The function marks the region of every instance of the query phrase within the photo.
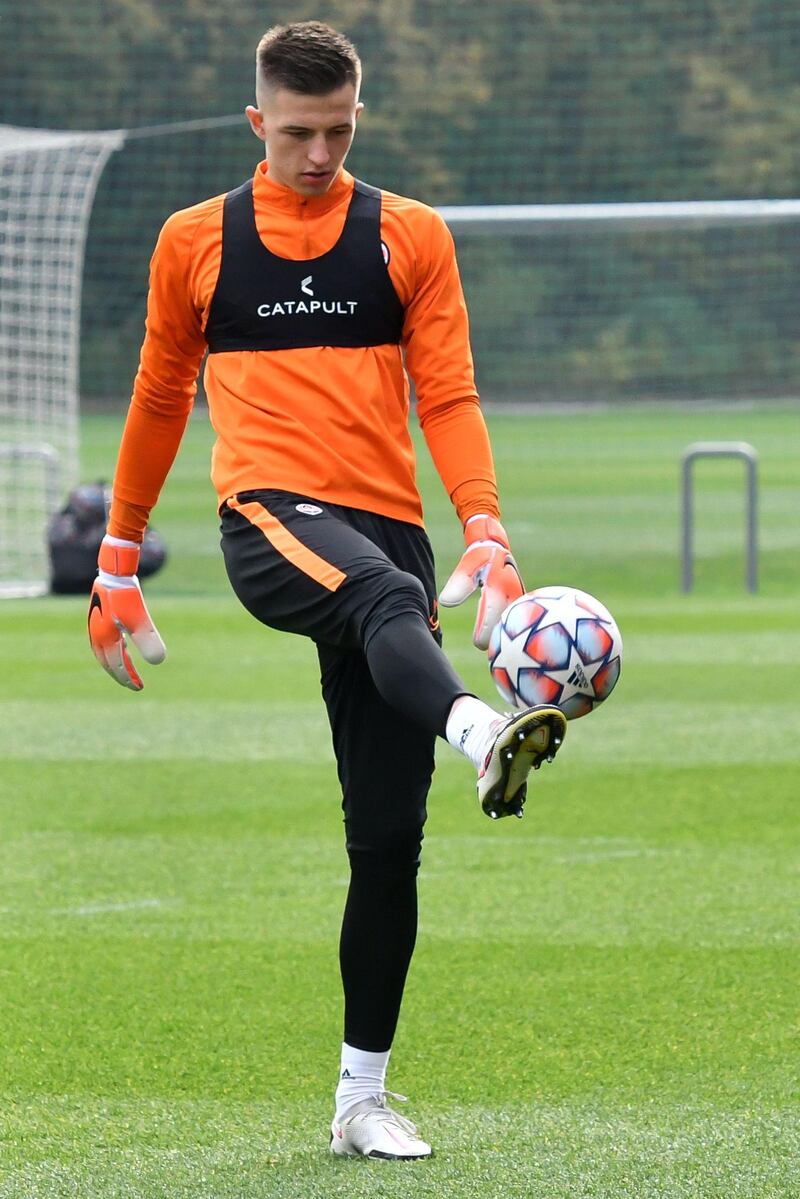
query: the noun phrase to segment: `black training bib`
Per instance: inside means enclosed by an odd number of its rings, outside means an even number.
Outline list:
[[[380,237],[381,191],[356,180],[341,237],[325,255],[309,260],[289,260],[273,254],[260,239],[255,222],[252,178],[226,195],[223,209],[221,266],[205,332],[210,353],[303,348],[321,346],[360,347],[400,343],[405,312],[389,277]]]

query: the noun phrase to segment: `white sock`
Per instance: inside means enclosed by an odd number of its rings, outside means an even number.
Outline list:
[[[340,1121],[351,1107],[365,1099],[381,1095],[385,1089],[385,1076],[391,1050],[379,1053],[360,1050],[342,1042],[340,1077],[335,1096],[336,1108],[336,1119]]]
[[[507,719],[482,701],[473,696],[464,695],[457,698],[452,705],[446,724],[446,738],[450,745],[465,755],[479,771],[482,767],[498,729],[498,722],[503,722]]]

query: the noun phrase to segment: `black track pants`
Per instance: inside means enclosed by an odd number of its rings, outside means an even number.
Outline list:
[[[416,933],[416,877],[434,760],[435,736],[442,735],[452,701],[468,691],[440,649],[433,556],[427,536],[418,526],[280,491],[242,493],[221,509],[222,544],[228,576],[239,599],[255,617],[271,627],[311,637],[317,643],[323,696],[328,712],[341,787],[351,877],[342,930],[340,956],[345,998],[345,1040],[354,1047],[378,1052],[391,1046]]]

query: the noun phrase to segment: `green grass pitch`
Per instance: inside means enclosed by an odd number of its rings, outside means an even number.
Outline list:
[[[341,1026],[336,942],[347,876],[335,773],[310,645],[262,630],[236,603],[224,579],[207,465],[211,431],[195,419],[153,522],[167,536],[172,561],[147,591],[170,655],[137,696],[115,686],[96,666],[86,645],[84,600],[54,599],[0,604],[0,1198],[12,1199],[300,1199],[437,1196],[446,1199],[796,1199],[800,1191],[798,810],[800,802],[800,422],[796,409],[767,404],[751,408],[629,408],[490,417],[507,526],[529,585],[567,582],[594,592],[616,613],[626,644],[621,682],[604,709],[572,725],[561,758],[532,782],[525,821],[489,822],[477,809],[471,768],[445,745],[439,755],[420,879],[422,923],[388,1084],[413,1098],[408,1110],[437,1149],[434,1161],[407,1165],[332,1161],[326,1148]],[[762,590],[754,598],[743,591],[741,465],[703,462],[698,469],[698,571],[694,595],[678,594],[678,455],[689,441],[713,438],[750,440],[760,452]],[[419,472],[442,582],[459,551],[460,532],[423,449]],[[494,694],[482,657],[470,647],[471,610],[444,613],[446,648],[484,698]],[[88,417],[84,430],[84,478],[111,473],[122,418]]]

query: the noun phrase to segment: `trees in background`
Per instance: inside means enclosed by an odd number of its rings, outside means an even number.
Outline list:
[[[572,202],[797,195],[800,190],[800,9],[779,0],[527,0],[322,0],[314,14],[348,31],[363,54],[365,110],[350,165],[362,177],[435,204]],[[726,307],[725,298],[745,283],[749,265],[733,251],[713,277],[703,268],[714,241],[699,239],[676,265],[668,248],[593,244],[520,262],[526,248],[508,243],[466,265],[478,357],[500,336],[497,295],[519,294],[512,327],[546,378],[566,372],[578,391],[596,381],[598,364],[621,392],[681,374],[686,339],[702,327],[723,388],[739,369],[744,389],[765,363],[741,365],[743,322],[757,325],[766,364],[778,362],[768,343],[785,334],[792,314],[765,293],[751,310]],[[0,24],[0,99],[6,123],[75,128],[129,128],[235,113],[251,100],[254,44],[268,23],[308,17],[307,4],[174,0],[36,0],[8,0]],[[262,148],[243,127],[131,141],[110,163],[100,187],[90,232],[85,293],[83,376],[86,391],[115,396],[127,392],[141,335],[147,260],[161,222],[171,210],[226,189],[250,172]],[[558,317],[586,292],[587,273],[620,289],[598,309],[599,324]],[[795,273],[797,253],[792,244],[770,251]]]

